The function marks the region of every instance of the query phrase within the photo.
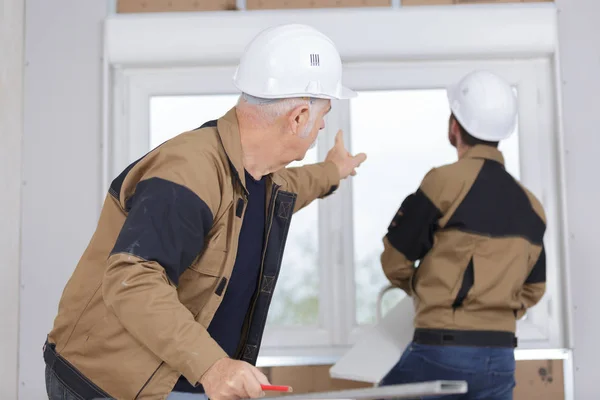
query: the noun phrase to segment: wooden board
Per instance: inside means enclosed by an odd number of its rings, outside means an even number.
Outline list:
[[[179,12],[202,11],[236,10],[236,0],[117,0],[117,13],[133,13],[156,12]]]
[[[416,6],[439,5],[466,4],[483,4],[506,3],[532,3],[549,2],[553,2],[553,0],[401,0],[401,6]]]
[[[391,7],[391,0],[246,0],[246,7],[248,10],[269,9],[295,9],[318,8],[369,7]]]
[[[182,12],[232,10],[237,10],[236,0],[117,0],[117,13]],[[391,7],[391,0],[246,0],[246,9],[250,10],[271,9],[295,9],[328,8],[375,7]],[[402,6],[417,6],[463,4],[523,3],[551,2],[554,0],[401,0]]]

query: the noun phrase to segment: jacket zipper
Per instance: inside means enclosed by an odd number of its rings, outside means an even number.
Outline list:
[[[243,339],[238,347],[235,359],[241,359],[245,347],[248,339],[248,336],[254,313],[262,282],[265,258],[273,219],[276,197],[279,191],[280,186],[273,185],[274,189],[271,198],[271,202],[269,206],[268,223],[263,249],[261,262],[258,282],[252,302],[252,305],[249,311],[242,335]]]

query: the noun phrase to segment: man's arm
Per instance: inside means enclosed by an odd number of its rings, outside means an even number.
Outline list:
[[[433,238],[439,219],[442,215],[441,211],[420,187],[416,192],[408,196],[403,202],[388,228],[388,234],[383,238],[384,250],[381,256],[381,261],[384,273],[390,282],[403,290],[409,295],[414,294],[411,282],[415,271],[414,262],[423,258],[433,246]]]
[[[517,318],[520,319],[525,314],[527,310],[535,305],[540,301],[544,294],[546,289],[546,258],[544,245],[543,244],[538,257],[533,267],[522,288],[521,297],[522,308],[517,313]]]
[[[313,164],[297,167],[286,168],[278,173],[287,183],[286,189],[297,194],[297,197],[294,212],[296,212],[303,208],[318,198],[323,198],[333,193],[339,187],[340,177],[337,166],[332,161],[327,161],[322,163]]]
[[[409,294],[413,295],[412,281],[415,270],[414,263],[425,256],[433,246],[434,234],[438,227],[439,220],[447,211],[455,194],[456,188],[447,184],[449,177],[444,168],[434,168],[425,175],[417,191],[406,198],[389,226],[387,234],[384,238],[384,250],[381,256],[383,270],[389,281]]]
[[[342,131],[338,131],[335,140],[335,144],[328,153],[325,162],[300,167],[286,168],[278,172],[279,176],[283,178],[288,185],[285,189],[298,194],[295,207],[294,212],[298,211],[309,204],[314,200],[318,198],[323,198],[331,194],[338,188],[340,180],[356,174],[355,169],[359,167],[366,159],[366,154],[362,153],[353,156],[345,149]]]
[[[540,236],[535,239],[536,244],[531,245],[529,264],[530,271],[528,276],[522,287],[520,298],[522,306],[520,310],[516,311],[517,320],[523,317],[527,310],[535,305],[540,301],[544,294],[546,289],[546,258],[545,247],[543,243],[543,238],[545,234],[546,224],[546,216],[542,204],[528,189],[521,185],[522,188],[529,199],[534,211],[540,219],[544,228],[539,234]]]
[[[118,318],[128,332],[170,366],[182,374],[193,384],[197,383],[205,372],[218,360],[228,356],[210,336],[205,328],[195,321],[190,311],[179,301],[176,287],[180,275],[188,268],[203,249],[205,236],[212,226],[214,214],[220,205],[220,190],[215,164],[204,154],[195,154],[196,161],[186,160],[175,154],[166,155],[161,154],[152,158],[144,159],[127,175],[117,201],[128,214],[109,258],[103,282],[103,298],[107,306]],[[202,173],[196,173],[198,167]]]

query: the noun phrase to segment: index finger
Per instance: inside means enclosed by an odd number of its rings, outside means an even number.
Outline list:
[[[253,374],[262,386],[263,385],[270,385],[270,383],[268,379],[265,374],[262,373],[258,368],[254,367],[251,370]]]
[[[262,389],[261,384],[258,379],[253,370],[255,368],[250,368],[249,373],[243,375],[243,382],[244,388],[249,398],[259,398],[264,396],[264,393]]]
[[[343,133],[343,131],[342,130],[338,130],[338,131],[335,138],[335,144],[336,146],[342,144],[340,145],[344,146]]]

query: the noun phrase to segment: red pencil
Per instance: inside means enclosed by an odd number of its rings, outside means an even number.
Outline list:
[[[265,385],[264,385],[261,385],[262,390],[267,391],[287,392],[289,393],[294,391],[293,390],[292,387],[288,386]]]

